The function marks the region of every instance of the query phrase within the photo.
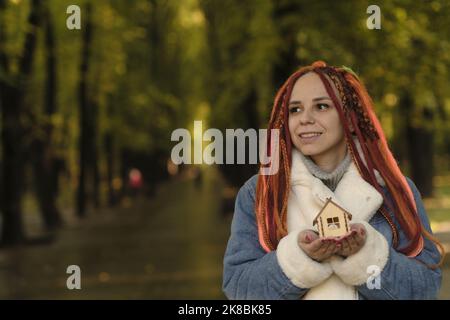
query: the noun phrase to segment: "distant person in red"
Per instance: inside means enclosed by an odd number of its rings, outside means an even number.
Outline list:
[[[143,180],[142,175],[139,169],[134,168],[130,170],[129,175],[129,186],[131,191],[131,195],[134,196],[138,195],[139,192],[143,185]]]

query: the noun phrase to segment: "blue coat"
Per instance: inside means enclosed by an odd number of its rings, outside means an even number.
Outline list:
[[[284,273],[277,259],[276,251],[265,253],[259,242],[254,208],[257,177],[256,174],[243,185],[237,195],[234,215],[231,227],[231,232],[224,258],[223,283],[223,290],[228,299],[300,299],[309,289],[296,286]],[[424,264],[438,264],[440,257],[437,248],[431,241],[425,238],[425,245],[423,250],[416,258],[410,258],[396,251],[392,246],[392,231],[388,223],[380,213],[376,213],[368,223],[385,237],[389,245],[389,258],[380,275],[381,289],[371,289],[365,284],[356,287],[360,299],[435,299],[440,289],[442,275],[440,269],[430,269]],[[428,218],[420,194],[415,185],[410,179],[406,178],[414,196],[421,221],[425,228],[431,232]],[[406,238],[393,214],[385,207],[395,222],[399,231],[399,247],[406,245]],[[382,190],[389,196],[386,188]]]

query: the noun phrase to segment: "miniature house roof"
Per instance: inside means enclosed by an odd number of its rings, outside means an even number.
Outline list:
[[[328,206],[334,206],[338,208],[343,214],[347,214],[350,221],[352,219],[352,215],[343,208],[335,203],[336,202],[333,202],[331,198],[327,198],[327,201],[324,206],[314,219],[313,221],[313,225],[315,225],[316,224],[318,219]]]

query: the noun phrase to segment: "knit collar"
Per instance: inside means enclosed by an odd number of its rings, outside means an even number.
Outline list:
[[[346,149],[346,154],[344,158],[335,169],[331,172],[327,172],[314,163],[314,161],[308,156],[306,156],[301,153],[299,153],[301,159],[309,171],[316,177],[320,179],[332,190],[334,190],[350,164],[352,160],[350,154]]]

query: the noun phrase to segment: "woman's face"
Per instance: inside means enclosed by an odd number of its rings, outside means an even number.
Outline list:
[[[303,154],[313,158],[325,156],[330,156],[334,157],[345,156],[346,146],[343,128],[337,111],[322,82],[316,73],[309,72],[298,79],[294,86],[288,107],[289,111],[289,129],[292,142],[299,151]]]

